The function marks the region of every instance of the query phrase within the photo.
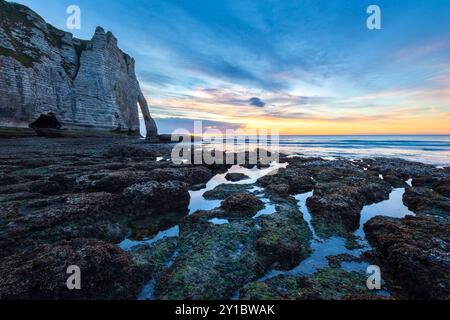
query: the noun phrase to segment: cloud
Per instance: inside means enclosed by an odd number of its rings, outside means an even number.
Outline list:
[[[160,132],[165,133],[171,133],[178,129],[184,129],[190,132],[194,132],[194,121],[201,121],[202,126],[203,130],[212,129],[217,129],[224,132],[228,129],[232,129],[234,130],[242,128],[241,124],[220,121],[208,120],[194,119],[178,118],[154,118],[157,124]]]
[[[267,104],[261,100],[261,99],[257,97],[253,97],[249,99],[249,104],[252,106],[259,107],[263,107]]]

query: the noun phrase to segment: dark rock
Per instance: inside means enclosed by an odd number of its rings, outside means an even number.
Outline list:
[[[143,171],[128,171],[122,170],[120,171],[94,174],[82,176],[76,179],[76,188],[80,190],[97,191],[102,191],[114,193],[118,193],[123,191],[126,188],[132,185],[141,183],[152,180],[152,176],[149,172]]]
[[[213,189],[208,191],[203,194],[203,197],[208,200],[222,200],[230,196],[235,193],[244,192],[251,188],[252,186],[244,184],[221,184],[219,185]]]
[[[70,241],[64,241],[49,245],[43,245],[28,253],[19,253],[3,259],[0,268],[0,299],[26,299],[30,300],[51,299],[67,299],[71,300],[86,299],[135,299],[145,280],[146,275],[133,265],[131,256],[113,245],[96,240],[77,239]],[[68,290],[66,283],[69,276],[66,272],[70,265],[79,265],[81,272],[81,290]]]
[[[450,178],[447,178],[443,180],[438,182],[433,185],[433,190],[434,190],[438,193],[446,197],[450,198]]]
[[[275,195],[283,197],[285,197],[289,196],[290,189],[288,184],[274,184],[272,185],[268,185],[266,188],[266,192],[270,195]]]
[[[297,208],[285,209],[280,208],[277,212],[269,216],[262,216],[259,223],[260,229],[257,234],[257,238],[255,242],[255,248],[258,256],[258,260],[265,269],[277,269],[288,270],[295,267],[299,262],[307,257],[311,253],[310,242],[312,239],[312,235],[306,222]]]
[[[410,178],[420,176],[427,175],[438,170],[434,166],[417,162],[408,161],[403,159],[397,158],[376,158],[372,159],[363,159],[363,165],[370,166],[370,169],[378,172],[384,175],[394,173],[402,179],[406,180]]]
[[[232,182],[238,182],[238,181],[250,179],[251,178],[242,173],[228,173],[227,175],[226,173],[225,179]]]
[[[143,158],[147,157],[156,158],[156,154],[154,151],[139,147],[138,146],[128,145],[124,144],[126,145],[115,145],[109,148],[104,154],[106,157],[111,158],[117,157],[118,158]]]
[[[383,179],[389,183],[390,183],[393,188],[407,188],[408,186],[408,184],[401,178],[397,176],[392,174],[387,174],[389,175],[383,175]]]
[[[431,189],[420,187],[416,187],[412,188],[407,188],[403,196],[403,201],[406,206],[412,211],[418,214],[425,215],[435,215],[440,216],[446,218],[450,218],[450,198],[445,197]]]
[[[337,182],[319,183],[315,189],[312,197],[307,199],[307,204],[313,216],[313,223],[322,221],[328,224],[335,224],[342,225],[348,231],[354,231],[358,228],[360,220],[360,213],[364,205],[373,203],[388,199],[391,191],[391,186],[386,182],[378,178],[364,178],[352,177],[345,179],[341,179]]]
[[[247,216],[257,214],[255,213],[265,207],[263,203],[258,197],[249,193],[241,192],[243,193],[235,193],[228,197],[221,203],[221,207],[230,215],[235,216]]]
[[[19,178],[13,175],[8,174],[0,173],[0,185],[4,186],[5,185],[15,184],[19,182],[20,181]]]
[[[199,191],[206,188],[208,186],[204,183],[202,184],[198,184],[190,187],[190,190],[193,191]]]
[[[156,298],[166,300],[195,300],[200,299],[205,300],[225,300],[231,298],[234,292],[250,281],[253,281],[264,274],[265,270],[259,269],[253,243],[256,237],[256,229],[253,221],[235,220],[223,225],[215,225],[207,221],[212,217],[194,214],[185,218],[182,224],[178,241],[178,254],[171,268],[161,274],[157,280],[156,291]]]
[[[339,186],[336,184],[335,189],[333,186],[334,193],[329,189],[329,185],[323,189],[320,183],[318,187],[314,192],[313,196],[307,199],[307,205],[313,216],[313,224],[316,225],[316,221],[326,220],[328,224],[342,224],[346,230],[356,230],[359,224],[360,218],[360,212],[363,206],[363,203],[358,192],[353,188]]]
[[[400,284],[410,299],[450,299],[450,259],[448,254],[450,250],[450,223],[436,218],[407,216],[403,219],[397,219],[385,217],[375,217],[365,224],[364,228],[368,240],[377,250],[381,258],[388,266],[394,280]]]
[[[120,197],[105,193],[92,193],[88,194],[76,194],[50,197],[42,199],[27,199],[26,204],[21,201],[9,203],[1,212],[0,218],[10,222],[0,229],[0,257],[12,254],[21,250],[30,250],[40,243],[54,242],[59,240],[83,237],[96,238],[113,241],[119,241],[124,234],[124,227],[116,224],[113,218],[116,212]]]
[[[291,194],[300,194],[312,191],[314,187],[314,182],[311,178],[311,177],[303,175],[294,175],[290,177],[289,176],[288,181],[289,185]]]
[[[134,185],[124,190],[123,195],[126,201],[130,203],[131,207],[140,212],[149,212],[186,211],[189,204],[190,196],[188,191],[189,187],[186,183],[179,181],[169,181],[165,182],[149,181],[149,182]]]
[[[151,180],[159,181],[160,182],[164,182],[172,180],[176,180],[185,182],[192,186],[208,182],[213,176],[213,174],[211,170],[203,166],[197,166],[193,167],[186,167],[172,168],[156,169],[151,171]]]
[[[342,263],[345,262],[360,262],[363,260],[359,257],[356,257],[347,253],[345,253],[341,254],[332,256],[327,256],[326,259],[327,259],[330,266],[331,267],[340,268]]]
[[[424,175],[420,176],[413,178],[412,182],[412,186],[415,187],[425,187],[429,188],[439,181],[439,177],[437,177],[430,175]]]
[[[375,295],[368,290],[366,286],[366,277],[362,274],[354,272],[347,272],[339,268],[326,268],[318,271],[314,275],[298,277],[281,275],[262,282],[255,282],[251,283],[241,290],[241,294],[240,298],[243,300],[342,300],[351,299],[352,296],[359,295]]]
[[[278,169],[276,173],[271,173],[257,180],[257,185],[264,187],[268,187],[276,185],[288,185],[290,194],[295,194],[308,192],[312,190],[314,186],[314,183],[307,171],[293,167],[284,168]]]
[[[167,238],[150,245],[143,245],[133,249],[130,253],[133,258],[133,265],[140,267],[138,268],[148,273],[150,273],[151,277],[156,278],[160,276],[162,272],[166,271],[172,262],[175,257],[178,240],[177,238]]]

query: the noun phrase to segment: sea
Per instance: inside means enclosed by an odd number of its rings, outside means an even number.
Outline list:
[[[398,158],[430,164],[440,167],[450,166],[450,135],[321,135],[314,136],[310,135],[306,136],[300,135],[285,135],[279,137],[278,143],[280,152],[291,155],[313,156],[317,156],[329,159],[341,157],[356,159],[363,158],[386,157]],[[234,142],[237,150],[252,150],[258,146],[257,141],[253,139],[247,139],[244,143],[243,139],[236,139]],[[222,141],[210,143],[213,145],[222,144]],[[227,150],[230,148],[225,147],[221,149]],[[220,146],[215,146],[220,150]]]

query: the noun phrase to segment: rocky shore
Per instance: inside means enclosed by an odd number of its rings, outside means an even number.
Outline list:
[[[356,160],[280,156],[280,162],[287,165],[273,174],[254,179],[243,173],[229,172],[230,165],[175,165],[170,160],[171,144],[151,144],[143,140],[96,138],[60,139],[22,138],[0,140],[0,299],[322,299],[450,299],[450,169],[397,159],[380,158]],[[414,214],[394,219],[392,212],[382,212],[364,224],[364,238],[358,232],[363,208],[388,200],[392,191],[403,188],[403,204]],[[308,272],[295,272],[303,262],[313,259],[321,246],[334,239],[345,243],[342,253],[326,255],[326,264]],[[383,290],[371,291],[366,288],[367,275],[361,271],[365,265],[380,265],[383,281]],[[66,268],[75,264],[81,268],[82,290],[68,290]],[[204,200],[215,205],[211,208],[190,211],[193,192],[200,192]],[[210,188],[206,184],[218,175],[226,182]],[[299,204],[298,195],[308,194],[305,203]],[[124,246],[124,240],[133,245]],[[167,230],[175,230],[169,236]]]

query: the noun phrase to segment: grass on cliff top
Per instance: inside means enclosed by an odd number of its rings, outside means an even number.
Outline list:
[[[33,63],[37,61],[30,56],[20,52],[9,49],[8,48],[0,47],[0,55],[2,56],[11,57],[20,62],[23,66],[27,68],[31,68],[33,67]]]
[[[10,35],[12,30],[19,26],[23,26],[27,28],[31,28],[34,26],[33,22],[28,19],[28,13],[30,9],[23,5],[15,3],[11,3],[1,0],[0,1],[0,24],[5,31],[7,36],[12,44],[14,46],[15,50],[3,47],[0,47],[0,55],[13,58],[20,62],[24,67],[29,68],[33,67],[33,63],[38,61],[30,55],[24,53],[20,48],[20,44]],[[33,48],[28,48],[33,51]]]
[[[17,3],[11,2],[7,2],[3,0],[0,0],[0,23],[1,23],[7,20],[13,21],[20,22],[26,26],[29,27],[33,26],[33,24],[27,17],[27,12],[31,10],[23,5]]]
[[[0,55],[14,58],[27,68],[31,68],[35,62],[40,60],[35,58],[42,56],[37,48],[30,43],[26,44],[28,39],[23,39],[23,41],[18,41],[13,37],[11,35],[11,31],[18,28],[24,30],[23,27],[27,30],[31,30],[35,25],[32,20],[30,20],[28,16],[32,13],[36,14],[40,19],[44,20],[30,9],[23,5],[11,2],[0,0],[0,24],[5,31],[7,36],[16,50],[12,50],[7,48],[0,47]],[[45,34],[46,39],[51,45],[60,49],[62,49],[64,32],[49,24],[46,24],[47,30]],[[82,52],[86,49],[88,41],[80,40],[80,45],[75,44],[75,49],[79,60]],[[24,53],[24,48],[21,47],[25,44],[28,50],[32,51],[37,55],[34,57]],[[69,74],[67,66],[64,70]]]

